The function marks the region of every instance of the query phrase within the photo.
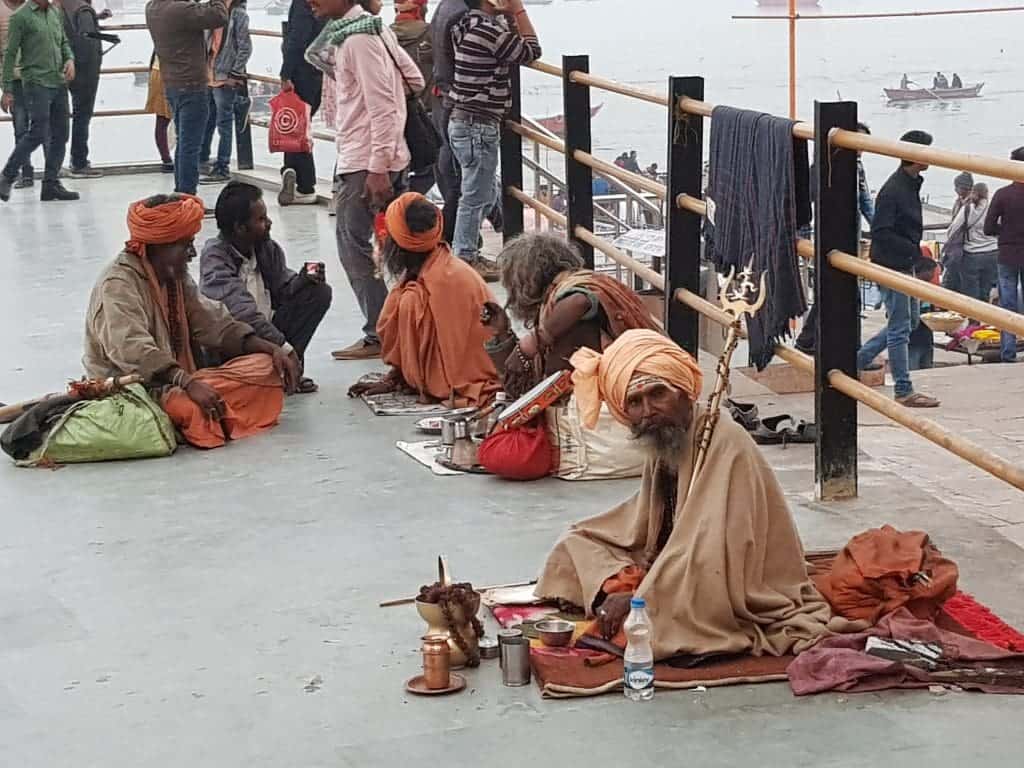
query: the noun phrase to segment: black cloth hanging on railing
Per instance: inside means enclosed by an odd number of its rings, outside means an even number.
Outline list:
[[[754,318],[748,320],[750,363],[761,370],[772,360],[774,345],[790,335],[790,321],[803,315],[807,309],[795,245],[798,228],[811,222],[807,141],[793,138],[793,122],[767,114],[721,106],[714,109],[711,124],[709,181],[706,196],[709,211],[705,221],[706,256],[723,275],[734,267],[737,273],[752,264],[755,283],[766,277],[767,300]]]

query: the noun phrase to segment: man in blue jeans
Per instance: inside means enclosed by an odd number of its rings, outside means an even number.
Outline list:
[[[924,180],[920,174],[930,166],[904,160],[878,193],[872,225],[872,243],[871,258],[875,263],[906,274],[914,274],[923,258],[920,247],[923,230],[923,220],[920,190]],[[888,317],[887,326],[862,346],[857,358],[857,369],[866,369],[883,350],[888,348],[889,362],[895,382],[896,401],[907,407],[924,408],[939,407],[938,399],[914,391],[909,369],[909,343],[911,334],[920,321],[920,300],[882,286],[881,291]],[[934,139],[924,131],[911,131],[901,137],[902,141],[929,146]]]
[[[205,31],[224,27],[228,21],[228,12],[225,0],[211,0],[207,2],[194,2],[190,0],[150,0],[146,7],[146,20],[159,61],[167,98],[171,108],[177,136],[175,155],[175,192],[195,195],[198,186],[200,155],[209,113],[207,58]]]
[[[496,197],[495,177],[498,168],[501,126],[512,104],[511,71],[512,66],[529,64],[540,57],[541,49],[533,26],[521,0],[507,0],[500,11],[492,0],[466,0],[470,10],[452,27],[451,37],[454,53],[454,78],[448,96],[453,108],[448,128],[448,137],[452,151],[461,171],[461,191],[453,240],[454,253],[478,269],[485,278],[496,279],[495,265],[485,262],[479,254],[480,227],[484,215],[494,204]]]
[[[219,139],[216,159],[208,173],[200,179],[200,184],[221,184],[230,180],[229,167],[232,151],[232,141],[238,107],[245,94],[246,67],[252,52],[252,44],[249,28],[249,20],[245,0],[231,3],[229,22],[225,28],[213,30],[209,37],[209,48],[208,57],[211,62],[212,79],[210,83],[210,115],[207,123],[200,160],[201,166],[210,161],[214,133],[218,133]]]
[[[984,227],[985,234],[998,237],[999,260],[998,269],[1000,307],[1013,312],[1021,312],[1023,308],[1021,296],[1024,291],[1024,183],[1014,182],[996,192],[989,207]],[[1017,363],[1017,337],[1013,333],[1001,332],[1001,361],[1007,363]],[[1024,146],[1011,152],[1011,160],[1024,163]]]

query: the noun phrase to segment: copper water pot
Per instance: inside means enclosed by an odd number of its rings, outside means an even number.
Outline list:
[[[422,638],[423,642],[422,648],[424,679],[426,687],[430,690],[440,690],[450,687],[450,651],[447,637],[440,635],[427,635]]]

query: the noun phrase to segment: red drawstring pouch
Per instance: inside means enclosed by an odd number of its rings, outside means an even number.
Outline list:
[[[312,153],[313,144],[310,108],[295,92],[281,92],[270,100],[271,118],[269,129],[269,152],[274,153]]]
[[[536,480],[547,476],[551,473],[554,464],[553,449],[548,439],[546,429],[542,427],[520,427],[492,434],[478,448],[478,463],[491,473],[501,478],[513,480]]]

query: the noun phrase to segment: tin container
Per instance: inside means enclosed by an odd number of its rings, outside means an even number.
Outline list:
[[[498,643],[498,654],[500,666],[504,668],[504,656],[500,650],[506,641],[521,639],[523,636],[522,630],[515,628],[510,629],[502,629],[497,631],[496,636]]]
[[[520,687],[528,685],[531,681],[530,652],[529,640],[524,637],[506,639],[501,645],[502,679],[503,684],[508,687]]]
[[[423,657],[423,668],[426,687],[430,690],[440,690],[450,687],[450,651],[446,637],[442,635],[427,635],[422,638],[423,642],[421,649]]]
[[[441,442],[443,458],[450,461],[452,457],[455,440],[455,427],[456,421],[452,419],[443,419],[441,423]]]
[[[492,659],[499,658],[500,648],[497,640],[489,637],[484,637],[479,640],[479,651],[482,659]]]

